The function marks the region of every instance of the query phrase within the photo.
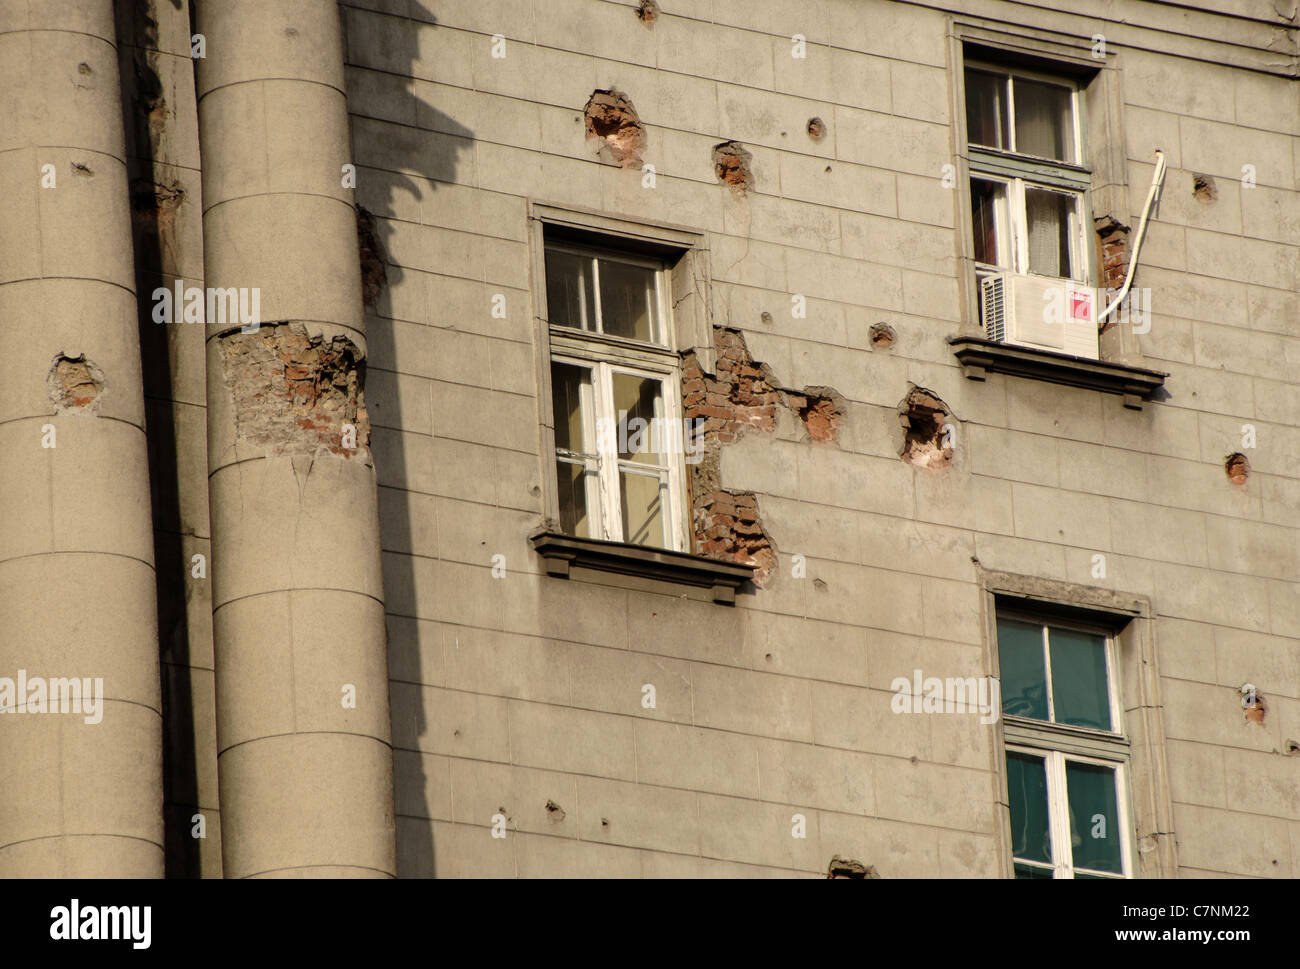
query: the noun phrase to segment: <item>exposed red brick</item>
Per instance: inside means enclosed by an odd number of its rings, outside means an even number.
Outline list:
[[[1239,452],[1229,455],[1225,460],[1225,472],[1230,481],[1236,485],[1242,485],[1247,481],[1249,474],[1249,463],[1246,457]]]
[[[719,181],[732,187],[738,194],[742,194],[752,186],[753,179],[751,167],[752,155],[738,142],[728,141],[715,146],[713,152],[715,175]]]
[[[1119,222],[1109,215],[1094,219],[1100,269],[1100,289],[1114,292],[1121,288],[1127,275],[1130,253],[1129,247],[1130,227]],[[1117,324],[1120,314],[1112,313],[1103,324],[1102,332]]]
[[[717,326],[714,331],[717,366],[715,374],[704,375],[693,352],[684,356],[684,407],[687,420],[704,419],[702,460],[691,466],[693,504],[692,521],[699,553],[756,566],[755,583],[762,586],[776,564],[776,553],[762,525],[756,494],[722,488],[719,480],[720,450],[751,429],[768,433],[776,430],[778,407],[797,413],[813,441],[832,442],[843,410],[837,394],[828,388],[806,388],[800,393],[781,388],[767,366],[752,359],[741,331]]]
[[[105,386],[104,374],[95,364],[84,356],[71,357],[61,354],[56,357],[47,381],[47,387],[58,414],[73,411],[83,411],[98,414],[98,402]]]
[[[918,467],[933,469],[945,467],[952,461],[953,449],[946,441],[945,424],[951,423],[952,415],[946,404],[934,394],[926,389],[913,386],[899,407],[899,419],[904,429],[904,443],[900,455],[904,461]]]
[[[310,334],[299,324],[265,324],[253,333],[233,332],[220,339],[225,382],[233,397],[238,440],[273,454],[314,454],[321,446],[343,457],[367,456],[370,429],[364,395],[364,365],[355,344],[341,336],[328,340]],[[344,447],[346,425],[355,427],[355,448]]]
[[[626,168],[640,167],[643,162],[641,156],[645,146],[645,132],[631,100],[623,93],[612,90],[595,90],[584,108],[586,137],[602,139],[600,150],[602,158]]]

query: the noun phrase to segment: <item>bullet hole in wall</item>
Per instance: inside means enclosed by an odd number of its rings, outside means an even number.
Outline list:
[[[1205,203],[1216,201],[1218,197],[1217,184],[1213,176],[1201,173],[1193,173],[1193,195],[1199,201]]]
[[[564,820],[566,816],[565,810],[553,800],[548,800],[546,804],[546,808],[548,819],[554,822],[560,822]]]
[[[896,338],[896,333],[893,327],[886,323],[880,322],[870,326],[870,341],[873,349],[889,350],[893,348]]]
[[[953,455],[952,438],[948,431],[954,425],[951,412],[945,403],[928,389],[913,386],[899,406],[899,419],[904,431],[904,442],[900,455],[905,462],[917,467],[934,469],[949,466]]]
[[[718,181],[729,186],[738,194],[742,194],[752,187],[753,179],[751,165],[753,155],[739,143],[731,140],[716,145],[713,150],[714,173]]]
[[[839,396],[830,388],[815,387],[806,389],[802,394],[785,393],[783,402],[798,414],[812,440],[822,442],[833,442],[838,424],[843,412],[843,405],[835,399]]]
[[[826,132],[826,126],[820,117],[812,117],[807,124],[807,135],[815,142],[820,142],[825,138]]]
[[[851,859],[844,859],[834,855],[829,864],[827,876],[828,879],[877,879],[881,877],[875,868]]]
[[[1252,684],[1245,684],[1239,691],[1242,695],[1242,706],[1244,710],[1244,715],[1247,722],[1263,725],[1266,714],[1265,701]]]
[[[1233,484],[1242,485],[1247,481],[1249,474],[1249,461],[1241,452],[1230,454],[1225,460],[1225,473]]]
[[[771,313],[767,311],[763,311],[760,315],[760,320],[764,326],[773,326],[774,319]]]
[[[49,395],[56,408],[56,415],[72,411],[98,414],[99,400],[105,386],[105,377],[99,367],[83,355],[71,356],[60,354],[55,358],[47,379]]]
[[[586,137],[600,139],[598,153],[602,159],[625,168],[638,167],[642,164],[641,154],[645,146],[645,132],[634,107],[628,96],[618,91],[597,89],[591,96],[584,109]]]
[[[642,0],[635,9],[637,18],[650,29],[661,12],[658,3],[653,0]]]

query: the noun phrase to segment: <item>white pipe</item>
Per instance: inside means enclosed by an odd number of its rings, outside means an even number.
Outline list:
[[[1137,265],[1141,246],[1144,238],[1151,209],[1162,188],[1166,165],[1163,151],[1157,148],[1155,166],[1152,183],[1148,193],[1139,225],[1123,286],[1114,300],[1099,316],[1097,321],[1099,328],[1102,322],[1122,301],[1129,292]]]

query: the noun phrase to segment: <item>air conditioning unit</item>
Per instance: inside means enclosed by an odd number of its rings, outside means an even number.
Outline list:
[[[981,284],[982,316],[986,334],[991,340],[1053,351],[1090,359],[1099,359],[1098,346],[1096,290],[1073,281],[1039,276],[1003,273],[983,278]]]

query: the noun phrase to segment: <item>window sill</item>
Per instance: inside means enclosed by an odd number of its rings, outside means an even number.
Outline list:
[[[1122,395],[1125,408],[1141,410],[1143,400],[1149,400],[1162,387],[1168,374],[1163,372],[998,342],[975,336],[956,336],[948,339],[969,380],[985,380],[987,373],[999,373],[1025,377]]]
[[[548,575],[568,578],[571,566],[611,572],[712,589],[715,602],[734,604],[735,591],[752,577],[754,568],[692,554],[609,541],[580,538],[549,531],[539,531],[530,536],[531,545],[543,557]]]

